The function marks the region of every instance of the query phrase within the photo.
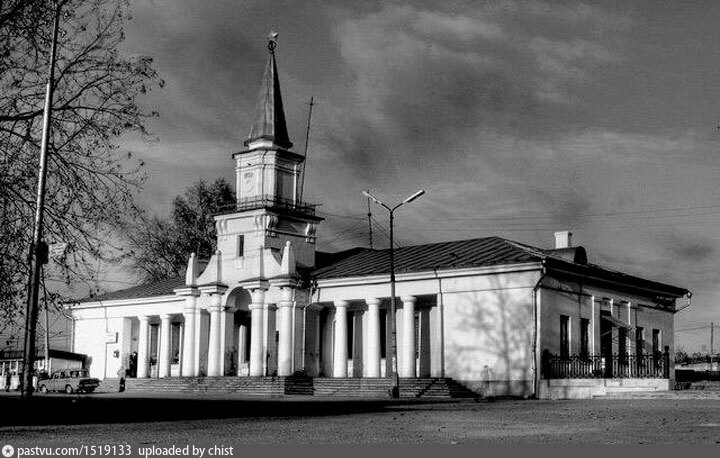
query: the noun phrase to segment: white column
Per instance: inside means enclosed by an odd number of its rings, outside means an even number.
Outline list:
[[[333,377],[338,378],[343,378],[347,377],[347,365],[348,361],[347,342],[347,313],[348,301],[334,301],[336,311],[335,318],[334,358],[333,361]]]
[[[183,352],[182,377],[194,377],[196,368],[195,363],[195,347],[197,343],[195,340],[195,328],[197,325],[195,311],[197,307],[197,296],[185,296],[185,308],[183,311],[183,316],[185,319],[185,324],[183,334]]]
[[[211,297],[212,304],[208,309],[210,316],[209,345],[208,346],[208,376],[219,376],[223,374],[220,366],[221,360],[220,354],[222,350],[221,346],[222,320],[222,308],[221,304],[222,294],[213,294]]]
[[[278,376],[288,376],[292,374],[293,370],[292,358],[293,348],[293,300],[292,302],[293,289],[288,287],[281,288],[282,294],[282,298],[278,303],[278,328],[279,332],[278,341]]]
[[[626,304],[627,308],[627,317],[628,329],[626,333],[626,341],[627,339],[626,346],[628,355],[636,354],[637,352],[634,342],[633,333],[630,331],[633,329],[632,316],[632,304],[629,300]]]
[[[160,349],[158,357],[158,377],[166,378],[170,376],[171,338],[171,325],[170,321],[171,317],[167,314],[161,315],[160,340]]]
[[[137,363],[137,378],[148,378],[148,351],[149,329],[149,316],[140,316],[139,319],[140,324],[139,329],[138,354]]]
[[[246,358],[247,332],[247,326],[243,325],[240,325],[238,331],[238,340],[237,344],[238,352],[238,369],[243,364],[247,362]],[[240,373],[237,375],[241,375]]]
[[[416,377],[415,338],[415,304],[416,298],[411,296],[402,297],[403,305],[403,325],[402,348],[402,365],[399,372],[401,377],[410,378]]]
[[[595,345],[596,337],[596,309],[597,309],[594,296],[590,296],[591,321],[590,326],[591,328],[590,333],[590,355],[596,355],[596,343]]]
[[[365,368],[365,373],[367,377],[380,377],[381,350],[380,321],[380,315],[379,310],[380,300],[376,298],[370,298],[366,300],[368,308],[368,319],[367,342],[363,344],[367,346],[367,360]]]
[[[249,306],[251,313],[251,326],[250,371],[250,376],[263,376],[264,353],[263,336],[263,314],[264,290],[256,289],[251,292],[253,302]]]
[[[195,376],[200,376],[201,370],[201,350],[207,350],[201,347],[204,347],[203,330],[203,312],[200,306],[195,311],[195,338],[194,336],[195,345],[193,359],[194,357]]]

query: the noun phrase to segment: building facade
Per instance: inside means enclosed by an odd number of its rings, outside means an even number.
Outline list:
[[[129,370],[136,378],[289,376],[300,373],[310,377],[379,378],[392,373],[390,312],[389,251],[358,248],[335,254],[315,252],[316,232],[323,219],[316,215],[314,206],[300,201],[300,175],[304,157],[292,151],[286,128],[273,41],[252,126],[244,149],[235,153],[237,206],[216,218],[217,250],[201,273],[196,256],[190,256],[186,275],[69,304],[75,324],[73,351],[88,354],[91,376],[108,379]],[[660,359],[665,348],[673,352],[673,318],[677,300],[688,294],[687,290],[616,272],[588,262],[584,248],[572,246],[570,232],[558,232],[554,249],[545,250],[497,237],[405,247],[395,251],[398,307],[396,312],[397,372],[401,378],[451,377],[481,395],[568,396],[570,391],[597,394],[598,386],[618,377],[623,367],[632,366],[623,377],[659,380],[655,385],[667,387],[673,375],[666,364],[661,372],[638,372],[637,367]]]

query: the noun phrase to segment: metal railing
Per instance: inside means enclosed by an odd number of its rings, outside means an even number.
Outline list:
[[[555,379],[608,378],[669,378],[670,358],[667,346],[665,351],[652,354],[629,354],[623,355],[619,354],[607,355],[572,355],[564,356],[550,354],[549,350],[544,351],[542,357],[542,377],[546,379]]]
[[[265,208],[274,208],[288,210],[306,215],[315,215],[315,209],[317,205],[310,204],[303,202],[279,197],[271,195],[265,195],[248,198],[242,198],[237,200],[235,204],[227,205],[221,208],[219,214]]]

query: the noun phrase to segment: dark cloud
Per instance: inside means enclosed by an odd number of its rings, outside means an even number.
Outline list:
[[[674,234],[668,236],[664,248],[671,253],[673,259],[686,264],[695,265],[700,264],[700,269],[706,269],[708,262],[712,260],[714,265],[717,258],[717,242],[706,238],[702,236],[697,236],[693,237],[687,234]]]

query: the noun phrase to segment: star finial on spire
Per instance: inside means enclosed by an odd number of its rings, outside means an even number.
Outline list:
[[[268,48],[270,51],[270,53],[274,53],[274,49],[275,49],[277,45],[277,41],[278,33],[274,31],[271,30],[270,34],[268,36]]]

